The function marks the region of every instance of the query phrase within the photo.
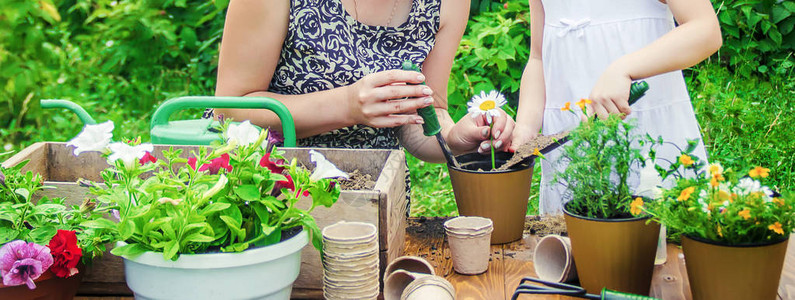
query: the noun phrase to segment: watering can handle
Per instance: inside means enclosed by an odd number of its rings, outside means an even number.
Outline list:
[[[160,125],[167,125],[170,117],[174,112],[185,109],[192,108],[224,108],[247,109],[268,109],[276,113],[282,124],[282,132],[284,136],[284,145],[287,147],[295,147],[296,141],[295,125],[292,116],[286,106],[277,100],[266,97],[226,97],[204,96],[187,96],[168,100],[159,107],[153,115],[150,129]]]
[[[51,99],[53,100],[41,100],[40,103],[41,108],[47,109],[52,108],[64,108],[69,110],[75,114],[84,124],[89,125],[93,125],[97,122],[89,115],[87,111],[77,104],[71,101],[65,100]]]

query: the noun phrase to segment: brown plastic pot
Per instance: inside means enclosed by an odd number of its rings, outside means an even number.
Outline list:
[[[698,300],[767,299],[777,299],[777,293],[788,244],[788,238],[772,242],[749,245],[741,245],[733,246],[720,244],[716,242],[682,235],[682,244],[691,291],[694,299]]]
[[[0,283],[0,299],[33,300],[69,300],[73,299],[81,282],[84,269],[80,264],[78,273],[68,278],[61,278],[56,276],[49,270],[43,273],[38,279],[34,280],[37,288],[30,290],[27,285],[11,286],[6,286]]]
[[[581,285],[590,293],[598,294],[605,288],[612,290],[642,295],[649,295],[654,265],[654,261],[658,242],[660,226],[654,222],[647,224],[648,217],[621,219],[593,219],[571,214],[568,210],[564,208],[564,216],[572,246],[572,251]]]
[[[491,164],[490,155],[483,155],[476,153],[472,153],[455,157],[460,164],[460,168],[448,165],[449,172],[459,214],[463,216],[478,216],[492,219],[494,231],[491,236],[491,244],[500,244],[512,242],[522,238],[533,170],[534,159],[528,159],[510,169],[503,171],[491,171]],[[495,158],[498,167],[513,155],[509,153],[498,153]],[[481,169],[487,171],[477,171]]]

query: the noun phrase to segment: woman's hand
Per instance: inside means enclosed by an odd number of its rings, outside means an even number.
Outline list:
[[[611,114],[620,114],[629,115],[631,111],[628,101],[631,82],[631,78],[627,73],[622,71],[617,67],[611,65],[598,79],[591,92],[589,98],[592,102],[588,111],[588,116],[590,117],[595,114],[601,119],[605,119]]]
[[[480,153],[486,153],[490,151],[492,137],[496,151],[507,151],[511,145],[512,137],[515,124],[514,120],[507,115],[504,111],[500,111],[500,115],[493,118],[494,125],[489,131],[489,125],[484,114],[473,119],[469,113],[456,123],[447,135],[447,141],[450,147],[457,153],[465,153],[472,152],[476,150]]]
[[[409,124],[423,124],[422,118],[416,114],[416,110],[433,104],[432,91],[427,85],[408,85],[412,84],[419,84],[425,81],[425,76],[419,72],[399,70],[389,70],[368,75],[348,87],[349,102],[348,117],[356,124],[362,124],[373,127],[394,127]]]

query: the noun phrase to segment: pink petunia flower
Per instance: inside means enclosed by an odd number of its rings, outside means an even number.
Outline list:
[[[2,275],[4,285],[9,286],[14,286],[26,284],[30,290],[36,288],[34,280],[39,278],[53,263],[53,258],[48,247],[42,246],[31,242],[27,243],[21,240],[15,240],[4,245],[0,250],[0,275]]]

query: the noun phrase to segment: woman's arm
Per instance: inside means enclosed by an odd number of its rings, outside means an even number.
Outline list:
[[[363,124],[375,127],[392,127],[407,124],[418,124],[423,121],[416,114],[416,109],[430,105],[430,88],[420,86],[395,85],[395,83],[420,83],[426,79],[422,74],[409,71],[395,70],[370,74],[352,85],[303,95],[281,95],[267,91],[279,59],[288,28],[290,4],[288,0],[269,1],[249,0],[234,0],[229,4],[220,52],[216,96],[265,96],[275,98],[286,105],[294,118],[298,138],[307,137],[356,124]],[[250,120],[261,127],[281,128],[278,116],[267,110],[249,110],[217,109],[216,113],[238,120]],[[405,100],[389,100],[409,97]]]
[[[458,124],[454,123],[447,110],[447,86],[455,54],[466,27],[469,11],[469,1],[451,0],[443,0],[441,6],[441,14],[440,27],[437,33],[435,45],[423,64],[423,73],[427,76],[426,84],[434,90],[434,104],[442,129],[442,133],[452,150],[456,153],[463,153],[475,151],[483,141],[488,139],[489,132],[483,121],[478,122],[470,117],[464,117]],[[423,160],[441,163],[445,161],[439,146],[434,137],[423,136],[421,125],[405,125],[399,129],[398,134],[402,144],[411,154]],[[513,125],[512,120],[506,120],[505,114],[500,120],[495,120],[495,131],[500,130],[508,133],[501,138],[509,141]]]
[[[642,49],[624,56],[613,62],[599,78],[590,95],[595,113],[603,118],[612,113],[622,113],[629,114],[631,110],[627,102],[629,88],[631,81],[690,67],[708,57],[719,49],[722,44],[721,32],[718,21],[710,1],[706,0],[666,0],[679,26]]]
[[[544,10],[541,0],[529,0],[531,20],[531,42],[529,59],[524,70],[521,81],[519,100],[519,106],[517,110],[517,124],[513,134],[512,151],[531,139],[537,136],[541,128],[543,119],[546,99],[545,94],[545,83],[543,71],[542,54],[543,33],[544,25]]]

